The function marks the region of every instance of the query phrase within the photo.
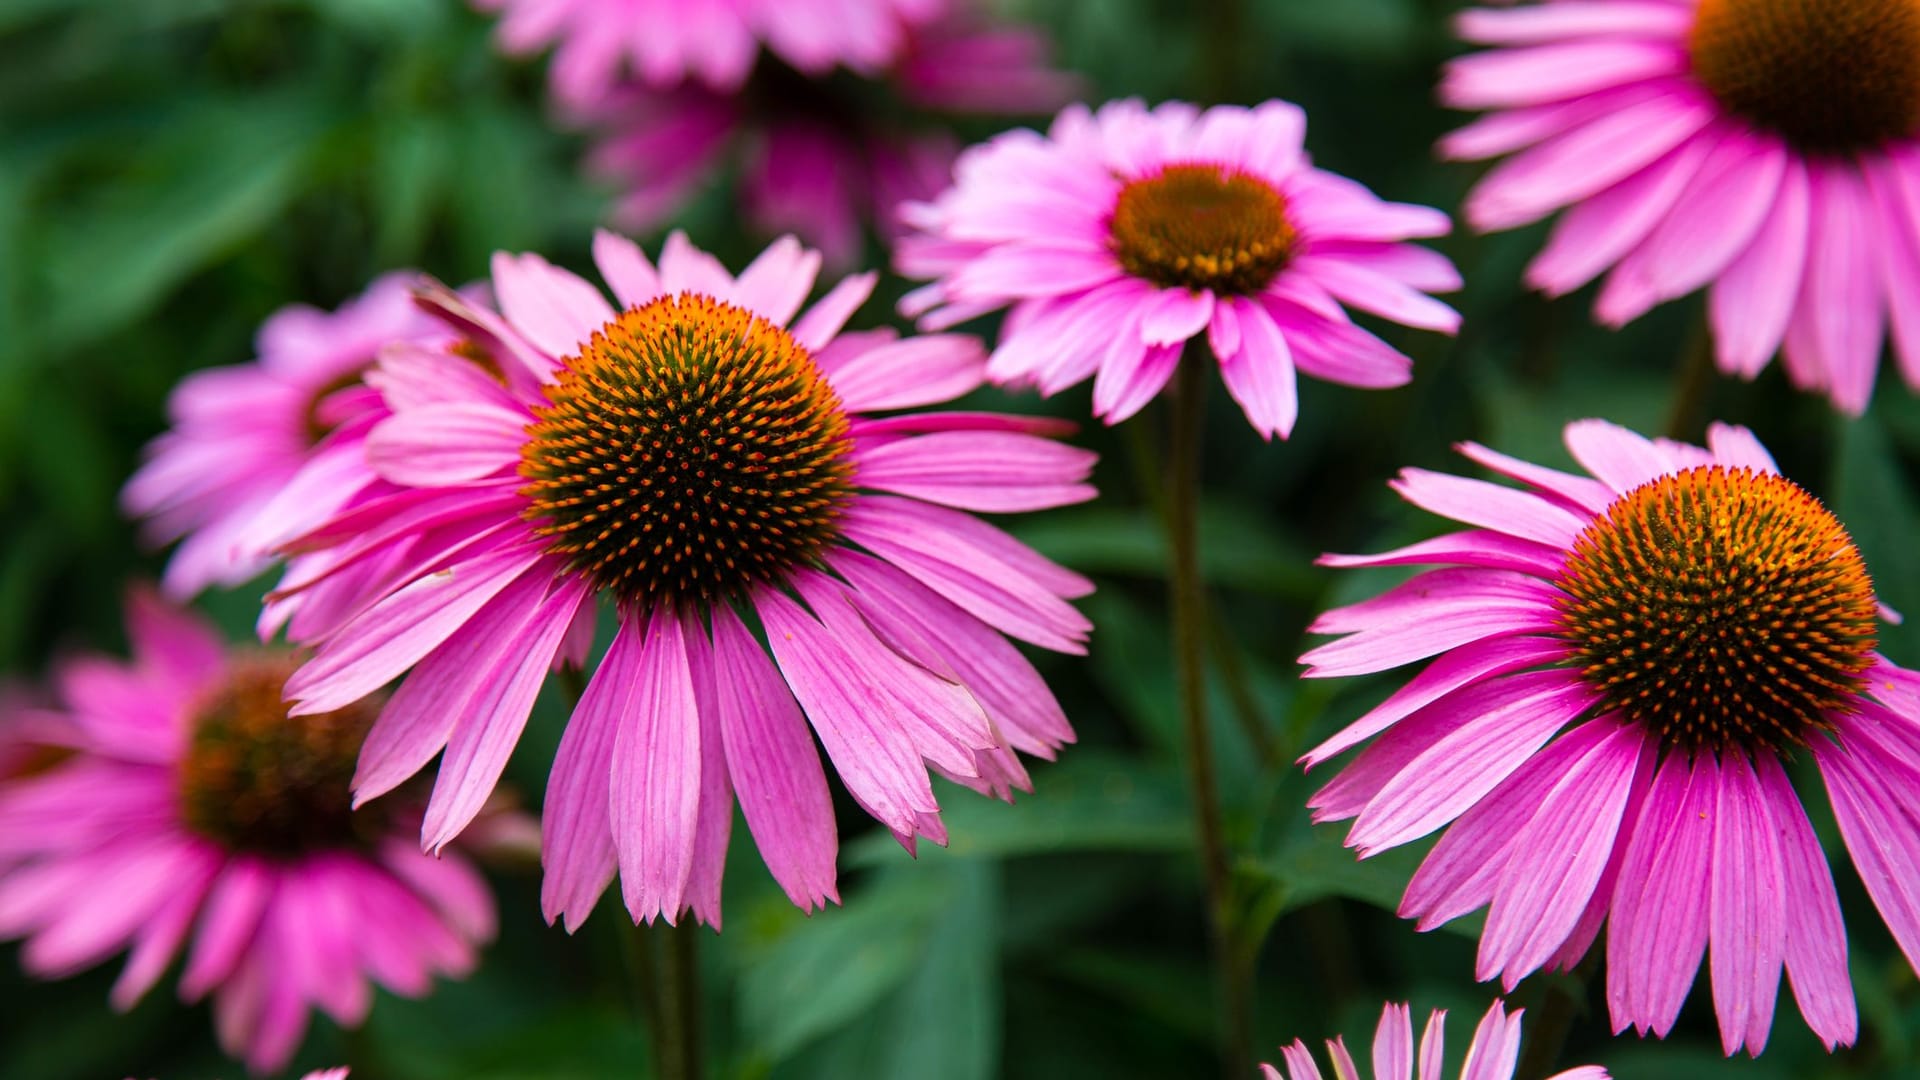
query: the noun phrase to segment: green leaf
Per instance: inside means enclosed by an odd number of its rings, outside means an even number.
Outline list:
[[[319,129],[317,114],[305,96],[285,94],[237,100],[205,100],[180,108],[151,141],[128,151],[141,165],[139,173],[56,211],[39,243],[45,268],[45,336],[51,346],[69,347],[99,338],[146,313],[182,280],[275,218],[300,190]]]
[[[900,1080],[986,1080],[999,1074],[1001,1011],[999,932],[1000,877],[997,864],[986,859],[948,863],[952,898],[932,926],[922,958],[892,1006],[890,1019],[880,1026],[886,1037],[879,1070],[871,1075]]]
[[[1916,508],[1911,485],[1884,427],[1871,415],[1839,425],[1838,444],[1828,494],[1833,510],[1845,524],[1862,553],[1880,599],[1907,617],[1903,626],[1881,625],[1881,648],[1900,663],[1920,662],[1920,549],[1913,540],[1920,532],[1920,508]]]
[[[1236,503],[1217,501],[1203,505],[1200,518],[1202,575],[1213,585],[1295,598],[1315,596],[1321,582],[1311,565],[1314,554],[1290,537],[1274,529],[1271,520]],[[1145,509],[1096,505],[1055,513],[1017,530],[1020,537],[1047,556],[1084,573],[1131,575],[1162,580],[1169,564],[1163,524]]]
[[[1176,770],[1103,753],[1069,750],[1060,764],[1033,762],[1035,794],[1021,796],[1015,806],[981,797],[956,786],[943,787],[941,803],[950,838],[949,855],[966,857],[995,857],[1089,851],[1163,852],[1184,850],[1192,841],[1192,827],[1182,780]],[[898,858],[898,844],[881,832],[851,845],[847,861],[856,866],[881,864]]]
[[[739,979],[740,1021],[747,1039],[757,1054],[772,1062],[786,1057],[811,1041],[862,1016],[905,983],[924,951],[944,898],[943,882],[931,874],[902,872],[882,876],[873,887],[849,898],[845,908],[825,910],[802,922],[765,954],[754,957]]]

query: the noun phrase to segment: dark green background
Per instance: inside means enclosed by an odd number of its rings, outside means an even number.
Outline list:
[[[252,330],[276,307],[295,300],[333,306],[385,269],[413,265],[455,282],[481,276],[492,249],[534,249],[579,269],[608,196],[576,178],[580,142],[545,123],[539,66],[496,57],[484,21],[452,0],[0,0],[0,671],[29,678],[61,650],[120,647],[117,600],[126,581],[158,571],[114,509],[117,489],[162,421],[166,391],[187,370],[249,359]],[[911,859],[844,805],[843,906],[807,920],[784,902],[736,827],[723,937],[702,939],[714,1076],[951,1078],[1205,1075],[1211,1027],[1199,886],[1176,748],[1159,538],[1148,504],[1162,418],[1151,411],[1123,429],[1082,432],[1101,452],[1101,502],[1018,521],[1020,534],[1101,583],[1085,606],[1097,626],[1090,659],[1040,658],[1082,736],[1060,764],[1034,768],[1038,793],[1012,808],[944,787],[953,847]],[[1388,691],[1394,677],[1311,685],[1295,679],[1305,623],[1327,605],[1377,590],[1386,576],[1313,569],[1315,552],[1375,549],[1440,530],[1383,486],[1401,465],[1461,469],[1448,444],[1467,438],[1559,465],[1558,427],[1588,414],[1659,432],[1702,317],[1698,299],[1666,306],[1620,334],[1591,326],[1582,295],[1553,304],[1522,293],[1518,275],[1543,232],[1441,241],[1469,278],[1460,338],[1382,329],[1419,361],[1411,387],[1376,393],[1307,383],[1293,441],[1262,444],[1216,387],[1207,451],[1206,568],[1231,643],[1215,706],[1238,888],[1273,921],[1260,956],[1257,1032],[1265,1058],[1283,1041],[1344,1033],[1364,1048],[1385,997],[1450,1008],[1456,1056],[1493,989],[1473,984],[1471,936],[1418,933],[1389,913],[1417,851],[1356,865],[1333,829],[1311,830],[1301,809],[1310,785],[1286,762]],[[1478,170],[1434,161],[1431,140],[1457,121],[1431,103],[1452,4],[1411,0],[1021,0],[1012,11],[1045,24],[1100,97],[1297,100],[1309,110],[1308,146],[1319,162],[1393,198],[1453,208]],[[541,924],[532,874],[498,873],[504,932],[476,976],[416,1003],[382,996],[365,1030],[345,1034],[318,1020],[299,1066],[352,1063],[359,1078],[638,1075],[649,1066],[628,970],[626,914],[610,901],[573,938]],[[1759,1062],[1721,1063],[1703,972],[1676,1034],[1664,1043],[1609,1038],[1598,987],[1563,984],[1597,1009],[1577,1018],[1562,1064],[1600,1061],[1625,1078],[1898,1076],[1920,1062],[1920,991],[1843,858],[1836,860],[1862,1016],[1861,1046],[1828,1058],[1783,995],[1770,1049]],[[1852,526],[1887,602],[1920,615],[1920,516],[1913,485],[1920,407],[1890,378],[1867,419],[1846,423],[1769,371],[1755,384],[1715,383],[1710,413],[1749,425]],[[213,1049],[208,1016],[161,989],[125,1018],[106,1007],[110,969],[49,986],[27,981],[10,946],[0,956],[0,1077],[239,1076]],[[684,218],[696,241],[740,264],[759,240],[739,234],[725,191],[716,188]],[[509,776],[535,804],[564,712],[544,699]],[[203,601],[237,635],[250,625],[258,586]],[[979,404],[1086,416],[1085,388],[1045,404],[984,392]],[[1920,665],[1920,636],[1911,625],[1883,643],[1895,661]],[[1833,839],[1817,780],[1806,778],[1817,823]],[[1263,763],[1242,725],[1265,732],[1273,759]],[[1534,1005],[1550,980],[1533,979],[1514,998]]]

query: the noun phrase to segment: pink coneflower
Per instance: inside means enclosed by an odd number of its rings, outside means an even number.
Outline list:
[[[1443,1080],[1444,1062],[1445,1010],[1432,1011],[1416,1051],[1409,1006],[1389,1004],[1385,1006],[1372,1045],[1371,1063],[1374,1080],[1413,1080],[1417,1061],[1419,1080]],[[1520,1046],[1522,1009],[1509,1014],[1497,999],[1477,1027],[1458,1076],[1463,1080],[1512,1080]],[[1287,1072],[1268,1064],[1260,1066],[1265,1080],[1321,1080],[1322,1076],[1305,1041],[1299,1040],[1281,1050]],[[1362,1074],[1342,1038],[1327,1041],[1328,1054],[1338,1080],[1361,1080]],[[1597,1066],[1582,1066],[1556,1074],[1547,1080],[1607,1080],[1608,1072]]]
[[[1012,305],[988,372],[996,382],[1034,385],[1045,395],[1094,377],[1094,411],[1112,424],[1134,414],[1167,383],[1188,340],[1205,333],[1229,390],[1262,436],[1288,435],[1297,415],[1295,371],[1354,386],[1390,388],[1410,379],[1411,360],[1350,322],[1343,303],[1408,325],[1452,333],[1460,320],[1452,310],[1423,293],[1458,288],[1459,277],[1444,256],[1400,241],[1445,234],[1448,218],[1436,209],[1382,202],[1355,182],[1309,166],[1302,149],[1305,115],[1290,103],[1271,101],[1253,109],[1167,103],[1151,110],[1131,99],[1090,112],[1076,105],[1061,113],[1046,136],[1018,129],[964,153],[956,168],[956,184],[929,204],[911,205],[902,212],[920,232],[901,241],[896,264],[907,276],[937,279],[901,305],[932,329]]]
[[[1076,94],[1077,80],[1047,66],[1047,42],[1037,30],[1018,26],[984,26],[955,17],[910,33],[897,59],[869,83],[823,84],[775,64],[764,64],[745,88],[734,92],[690,83],[664,88],[634,83],[612,92],[580,118],[599,133],[587,170],[618,187],[615,221],[635,231],[650,230],[672,219],[696,193],[722,173],[732,173],[742,213],[752,228],[768,236],[791,232],[823,251],[830,266],[856,262],[866,224],[888,241],[902,230],[896,210],[906,201],[930,198],[946,185],[959,144],[934,114],[1027,116],[1053,111]]]
[[[555,45],[549,77],[555,95],[569,110],[593,106],[628,75],[644,85],[664,89],[692,82],[726,93],[741,88],[763,45],[790,67],[820,77],[836,66],[871,75],[894,61],[905,48],[910,31],[942,16],[950,0],[474,0],[475,7],[502,14],[497,40],[511,54],[529,54]]]
[[[1372,738],[1372,744],[1311,800],[1318,821],[1357,818],[1347,840],[1365,856],[1451,825],[1409,885],[1400,912],[1429,928],[1490,903],[1477,977],[1514,983],[1537,968],[1572,966],[1608,922],[1608,1001],[1615,1027],[1667,1034],[1711,940],[1712,990],[1726,1052],[1765,1047],[1783,962],[1803,1017],[1830,1047],[1856,1037],[1844,931],[1829,868],[1785,767],[1795,755],[1811,758],[1824,780],[1844,839],[1869,893],[1911,961],[1920,957],[1920,921],[1910,900],[1919,848],[1920,679],[1876,654],[1876,599],[1859,553],[1835,516],[1779,472],[1747,429],[1714,425],[1706,450],[1587,420],[1567,426],[1566,445],[1592,478],[1558,472],[1464,443],[1463,454],[1526,489],[1410,469],[1393,485],[1409,502],[1472,527],[1377,556],[1326,556],[1329,566],[1438,565],[1379,597],[1325,613],[1312,629],[1345,636],[1304,656],[1313,677],[1367,674],[1435,658],[1397,693],[1303,759],[1310,767]]]
[[[810,909],[835,897],[836,824],[809,723],[853,797],[911,848],[915,835],[945,841],[926,767],[999,795],[1028,783],[1014,750],[1047,757],[1073,734],[1043,681],[1002,633],[1054,650],[1079,652],[1090,624],[1066,601],[1091,587],[967,511],[1020,512],[1086,500],[1092,455],[1052,441],[1056,422],[978,413],[869,414],[944,403],[981,385],[984,353],[973,338],[841,329],[875,284],[874,274],[845,279],[796,320],[821,258],[786,237],[735,278],[676,232],[655,268],[632,242],[603,232],[593,246],[597,265],[624,311],[583,280],[532,255],[496,255],[492,274],[504,321],[444,296],[445,312],[509,362],[507,384],[467,377],[430,356],[375,375],[394,413],[367,440],[372,466],[401,490],[324,528],[344,542],[342,564],[397,558],[391,583],[288,683],[300,713],[331,711],[417,666],[373,727],[354,784],[361,800],[381,794],[443,753],[422,840],[437,849],[464,827],[498,779],[562,637],[604,597],[615,603],[620,627],[572,716],[552,771],[544,817],[545,912],[577,927],[618,870],[634,917],[720,921],[720,879],[735,793],[767,865],[794,902]]]
[[[129,513],[147,519],[147,536],[159,543],[183,540],[166,569],[162,585],[169,596],[182,600],[211,585],[235,586],[260,574],[272,564],[271,549],[279,541],[319,523],[362,490],[373,478],[359,463],[360,441],[381,407],[377,396],[358,381],[382,347],[399,340],[428,344],[451,339],[441,324],[415,309],[408,292],[412,275],[392,274],[375,281],[365,293],[330,313],[299,304],[279,311],[259,329],[255,362],[195,372],[176,387],[168,404],[173,426],[149,445],[146,462],[127,484],[121,500]]]
[[[435,975],[458,976],[473,968],[477,946],[494,935],[494,909],[486,883],[460,854],[425,857],[405,835],[418,813],[401,806],[348,810],[352,762],[377,706],[358,702],[321,715],[289,717],[280,697],[293,658],[256,650],[231,653],[200,619],[137,593],[129,604],[130,663],[89,656],[67,661],[57,673],[65,758],[0,785],[0,936],[26,938],[21,960],[31,973],[48,978],[67,976],[127,948],[130,957],[110,996],[115,1008],[130,1009],[185,952],[180,991],[190,1001],[211,994],[220,1045],[257,1072],[277,1070],[294,1054],[314,1007],[349,1027],[365,1019],[374,982],[400,995],[423,995]]]
[[[1516,154],[1492,170],[1467,201],[1466,218],[1479,229],[1510,229],[1567,208],[1546,249],[1527,270],[1530,284],[1554,295],[1570,292],[1612,267],[1595,305],[1599,320],[1618,327],[1662,302],[1710,285],[1709,308],[1721,370],[1751,379],[1782,348],[1793,384],[1826,394],[1844,411],[1858,415],[1869,402],[1888,319],[1907,382],[1920,388],[1920,50],[1920,7],[1900,0],[1560,0],[1502,11],[1471,9],[1458,19],[1463,38],[1502,48],[1453,61],[1440,88],[1443,101],[1458,108],[1501,110],[1449,136],[1441,145],[1447,156],[1473,159]]]

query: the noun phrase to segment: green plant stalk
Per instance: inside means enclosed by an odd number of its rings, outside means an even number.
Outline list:
[[[1199,560],[1198,509],[1207,366],[1202,350],[1189,345],[1177,368],[1171,406],[1173,410],[1166,490],[1173,634],[1184,740],[1220,1008],[1220,1057],[1225,1077],[1242,1078],[1251,1074],[1251,984],[1249,966],[1241,962],[1235,944],[1231,873],[1220,808],[1207,711],[1205,656],[1209,627]]]
[[[700,984],[698,962],[697,925],[666,927],[662,924],[649,931],[665,938],[660,954],[660,1030],[656,1037],[657,1071],[662,1080],[700,1080],[703,1075],[703,1045],[700,1032]]]

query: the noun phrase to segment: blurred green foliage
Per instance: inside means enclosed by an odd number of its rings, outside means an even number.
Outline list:
[[[119,591],[159,566],[115,512],[116,490],[162,422],[166,391],[187,370],[249,360],[252,329],[282,303],[337,304],[382,270],[412,265],[454,282],[480,276],[493,249],[535,249],[577,268],[607,197],[576,176],[579,140],[553,129],[542,109],[540,66],[498,58],[483,20],[453,0],[0,0],[0,671],[30,678],[62,650],[116,647]],[[716,1077],[1198,1076],[1213,1031],[1199,890],[1178,758],[1153,489],[1159,418],[1150,413],[1124,430],[1082,432],[1102,453],[1102,502],[1019,523],[1034,544],[1099,578],[1091,658],[1038,657],[1082,735],[1060,764],[1035,766],[1036,793],[1012,808],[943,788],[953,846],[912,859],[844,806],[843,905],[807,919],[785,902],[736,828],[724,936],[703,935],[706,1029]],[[1454,1009],[1454,1054],[1494,989],[1471,983],[1472,941],[1455,933],[1419,934],[1390,912],[1418,851],[1358,863],[1300,809],[1312,785],[1289,762],[1388,690],[1390,678],[1315,685],[1295,679],[1305,623],[1323,606],[1373,590],[1391,574],[1315,570],[1317,551],[1375,549],[1438,530],[1383,486],[1405,464],[1460,469],[1447,446],[1472,437],[1519,456],[1566,465],[1557,432],[1567,419],[1598,414],[1651,432],[1665,429],[1699,302],[1673,303],[1617,334],[1593,327],[1580,296],[1552,304],[1521,292],[1519,274],[1540,230],[1442,241],[1468,277],[1459,339],[1382,329],[1419,361],[1413,386],[1383,394],[1305,383],[1301,425],[1290,443],[1263,445],[1219,393],[1210,426],[1204,544],[1224,642],[1214,702],[1238,892],[1263,927],[1257,1029],[1266,1056],[1284,1040],[1370,1033],[1383,997]],[[1433,160],[1431,141],[1455,121],[1431,104],[1436,65],[1453,50],[1440,0],[1010,0],[1005,12],[1044,24],[1100,95],[1302,102],[1316,159],[1394,198],[1453,208],[1475,172]],[[478,974],[418,1002],[381,998],[366,1029],[345,1034],[318,1020],[299,1065],[352,1063],[356,1077],[587,1077],[645,1073],[625,915],[611,901],[574,937],[540,923],[532,874],[500,869],[503,936]],[[1818,401],[1789,393],[1776,369],[1752,384],[1714,383],[1710,414],[1750,425],[1851,524],[1888,603],[1920,617],[1920,407],[1890,379],[1866,420],[1845,424]],[[1864,1025],[1859,1047],[1828,1057],[1783,999],[1771,1047],[1759,1062],[1721,1062],[1703,977],[1672,1039],[1610,1039],[1597,987],[1559,980],[1580,1003],[1563,1062],[1603,1061],[1625,1078],[1896,1076],[1920,1063],[1920,993],[1843,858],[1836,860]],[[0,982],[0,1077],[235,1076],[213,1048],[208,1017],[159,990],[124,1018],[106,1008],[110,970],[47,986],[27,983],[9,949]],[[535,806],[564,712],[554,694],[539,709],[509,775]],[[688,219],[697,241],[738,261],[757,241],[739,234],[723,197],[706,198]],[[250,626],[258,587],[204,601],[238,637]],[[1086,416],[1085,389],[1044,404],[983,394],[992,405]],[[1896,661],[1920,664],[1919,617],[1883,642]],[[1540,977],[1513,996],[1534,1007],[1556,983]]]

